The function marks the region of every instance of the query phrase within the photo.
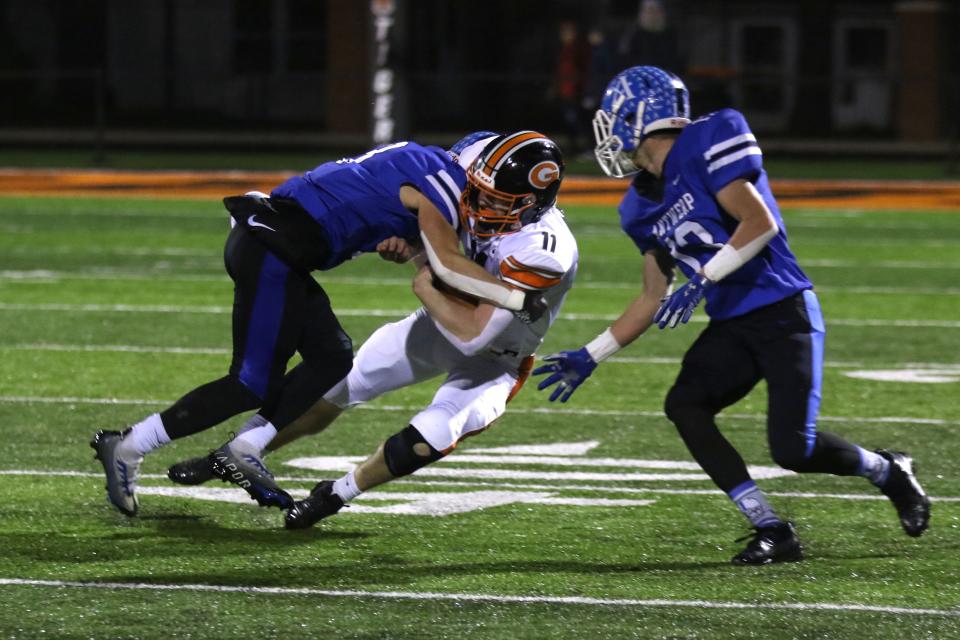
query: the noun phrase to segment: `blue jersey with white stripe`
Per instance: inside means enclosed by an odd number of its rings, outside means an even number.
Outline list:
[[[292,177],[272,191],[271,196],[295,199],[321,225],[330,247],[330,258],[322,269],[329,269],[360,253],[375,251],[378,242],[394,236],[410,239],[420,236],[416,214],[403,207],[399,195],[401,187],[407,185],[417,189],[432,202],[456,230],[459,224],[459,199],[466,182],[465,171],[440,147],[425,147],[413,142],[398,142],[377,148],[359,156],[325,163],[301,176]]]
[[[771,304],[813,286],[800,268],[788,245],[785,227],[762,165],[761,151],[742,114],[732,109],[725,109],[700,118],[684,128],[676,140],[664,163],[663,172],[664,193],[662,203],[655,203],[631,189],[620,203],[621,226],[643,252],[661,245],[670,251],[684,275],[690,278],[702,268],[730,238],[739,222],[721,208],[715,195],[735,179],[745,179],[753,184],[777,222],[780,231],[759,254],[706,291],[706,312],[713,319],[721,320],[742,315],[757,308]]]

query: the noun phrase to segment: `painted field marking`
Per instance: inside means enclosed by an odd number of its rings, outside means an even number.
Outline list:
[[[341,514],[367,514],[441,517],[512,504],[524,504],[549,506],[620,507],[650,506],[655,500],[584,498],[564,498],[548,492],[484,490],[463,492],[376,492],[363,494],[350,503],[350,508],[342,510]],[[231,503],[252,504],[250,496],[243,489],[233,488],[143,486],[138,489],[138,494]],[[309,496],[309,491],[301,489],[289,490],[290,495],[297,499]],[[384,506],[373,506],[361,503],[379,501],[396,503]]]
[[[9,345],[0,345],[0,350],[34,351],[73,352],[103,352],[142,353],[153,354],[157,353],[195,355],[229,355],[232,351],[228,348],[182,347],[147,346],[133,345],[92,345],[45,343],[24,343]]]
[[[223,314],[232,313],[232,306],[204,305],[148,305],[126,304],[81,304],[59,303],[0,303],[0,311],[56,311],[81,313],[90,312],[125,313],[180,313]],[[828,326],[927,328],[955,329],[960,328],[960,320],[875,319],[830,319]],[[337,316],[352,317],[378,317],[401,318],[413,312],[415,308],[405,309],[356,309],[346,308],[336,310]],[[618,318],[620,314],[568,313],[561,313],[558,319],[570,321],[588,320],[609,322]],[[701,313],[691,317],[691,322],[705,323],[709,320]]]
[[[552,484],[539,484],[500,482],[411,479],[402,478],[391,481],[392,486],[412,485],[418,487],[448,487],[510,489],[541,491],[574,490],[578,492],[599,493],[607,495],[644,494],[719,496],[725,495],[718,489],[681,489],[646,487],[626,487],[579,484],[574,487]],[[818,500],[833,499],[852,501],[888,501],[885,496],[878,494],[853,494],[781,491],[764,491],[767,496]],[[28,476],[103,479],[103,472],[37,470],[23,469],[0,470],[0,476]],[[300,476],[278,475],[274,477],[278,482],[291,483],[315,483],[322,478]],[[960,502],[960,496],[930,496],[931,501],[939,503],[949,503]],[[143,480],[168,480],[167,474],[142,473],[139,477]],[[249,496],[243,502],[250,503]]]
[[[152,407],[169,405],[174,401],[158,399],[96,398],[72,396],[32,396],[0,395],[0,403],[75,404],[134,406]],[[660,418],[665,419],[663,413],[658,411],[628,410],[609,410],[539,407],[510,407],[508,414],[526,415],[535,414]],[[828,416],[820,415],[817,420],[821,422],[869,424],[895,424],[945,426],[960,426],[960,420],[949,420],[929,418],[888,416],[867,417],[863,416]],[[354,410],[415,413],[423,409],[419,405],[358,405]],[[724,419],[755,420],[766,421],[767,414],[721,413],[720,417]]]
[[[960,382],[960,367],[941,367],[939,368],[917,369],[909,368],[869,370],[857,370],[844,372],[843,375],[851,378],[878,381],[908,383],[943,383]]]
[[[175,273],[165,269],[157,269],[149,271],[131,271],[105,267],[84,271],[23,270],[0,270],[0,279],[22,282],[56,282],[62,280],[83,280],[156,281],[159,277],[165,282],[206,282],[227,284],[231,282],[227,274],[209,275]],[[931,295],[935,296],[960,295],[960,288],[877,286],[816,286],[817,293],[841,293],[887,295]],[[325,285],[391,287],[410,287],[410,278],[395,278],[325,275],[323,281]],[[581,281],[575,284],[576,290],[618,290],[639,291],[642,285],[638,282]]]
[[[192,355],[228,355],[233,352],[227,347],[178,347],[135,345],[39,343],[38,343],[18,343],[14,344],[0,344],[0,350],[27,351],[143,353],[151,354],[158,353]],[[834,361],[828,360],[823,363],[827,368],[859,368],[867,372],[890,370],[899,370],[915,371],[917,378],[928,374],[937,375],[940,370],[947,371],[946,375],[960,374],[960,363],[931,362],[870,363],[858,361]],[[604,362],[619,364],[650,364],[679,365],[682,359],[678,357],[664,357],[648,356],[644,357],[614,356]],[[863,377],[870,380],[866,375],[860,376],[845,374],[851,377]],[[867,367],[878,367],[871,370]],[[354,343],[358,349],[360,344]]]
[[[460,455],[445,457],[433,465],[419,469],[412,474],[421,477],[446,477],[482,479],[548,480],[585,482],[589,481],[612,482],[632,482],[705,481],[709,479],[696,463],[683,461],[597,458],[558,458],[546,456],[524,456],[471,454],[468,449]],[[345,473],[367,458],[366,454],[340,456],[300,457],[288,460],[283,463],[288,466],[306,470]],[[486,469],[450,467],[464,464],[497,464],[551,466],[609,467],[621,469],[615,473],[574,471],[550,471],[542,470],[528,471],[513,469]],[[794,472],[779,467],[752,465],[748,469],[755,479],[767,479],[794,475]],[[637,473],[624,470],[637,468],[648,469],[696,471],[693,473]]]
[[[948,617],[960,617],[960,609],[914,608],[853,603],[741,602],[694,600],[596,598],[583,596],[504,595],[498,594],[397,591],[332,590],[296,587],[268,587],[202,584],[169,584],[44,580],[17,578],[0,578],[0,586],[23,586],[84,589],[147,591],[175,591],[280,595],[367,599],[484,602],[508,604],[549,604],[639,608],[692,608],[750,610],[762,609],[773,610],[851,612]]]
[[[216,259],[220,253],[220,247],[200,248],[178,247],[173,246],[155,247],[118,247],[114,245],[45,245],[41,247],[22,245],[11,250],[11,255],[27,255],[34,256],[38,254],[57,255],[94,254],[98,256],[159,257],[195,257]]]

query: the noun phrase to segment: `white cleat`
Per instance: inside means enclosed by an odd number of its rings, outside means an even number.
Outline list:
[[[142,457],[132,458],[124,456],[117,451],[123,439],[123,434],[117,431],[99,430],[89,444],[96,451],[95,458],[99,460],[103,466],[106,478],[107,501],[124,514],[130,517],[136,516],[139,504],[135,491]]]

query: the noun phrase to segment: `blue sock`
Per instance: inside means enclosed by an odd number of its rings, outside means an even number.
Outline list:
[[[741,512],[755,528],[774,526],[783,522],[776,514],[763,493],[752,480],[742,483],[727,493],[730,498]]]
[[[860,464],[857,471],[857,475],[867,478],[875,485],[880,488],[885,484],[889,475],[890,465],[889,461],[878,454],[874,452],[865,450],[861,447],[854,445],[857,450],[860,457]]]

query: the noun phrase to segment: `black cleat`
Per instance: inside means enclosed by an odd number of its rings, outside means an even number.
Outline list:
[[[913,468],[912,458],[907,453],[890,451],[881,449],[875,452],[890,462],[890,470],[886,483],[880,488],[882,493],[890,499],[897,511],[903,529],[909,536],[918,537],[928,528],[930,516],[930,501],[917,480]]]
[[[792,523],[784,522],[771,526],[757,528],[746,548],[732,559],[732,564],[757,565],[769,564],[777,562],[794,562],[802,560],[803,556],[800,542]]]
[[[308,497],[295,503],[288,511],[285,517],[285,528],[290,529],[305,529],[310,527],[320,520],[333,515],[340,511],[345,505],[342,499],[332,491],[334,482],[327,480],[319,482],[312,490]]]
[[[179,462],[169,467],[167,474],[169,479],[176,484],[193,486],[202,484],[217,477],[214,473],[209,456],[201,456]]]
[[[98,430],[91,440],[90,445],[95,451],[95,458],[101,462],[106,476],[107,501],[128,517],[132,517],[137,515],[139,504],[136,494],[136,486],[142,457],[133,458],[128,456],[124,456],[117,450],[125,434],[118,431]]]
[[[232,483],[244,489],[261,506],[276,506],[282,509],[291,508],[294,504],[293,498],[276,483],[272,475],[256,454],[251,451],[243,451],[243,444],[234,441],[226,444],[209,454],[208,458],[214,475],[224,481]]]

